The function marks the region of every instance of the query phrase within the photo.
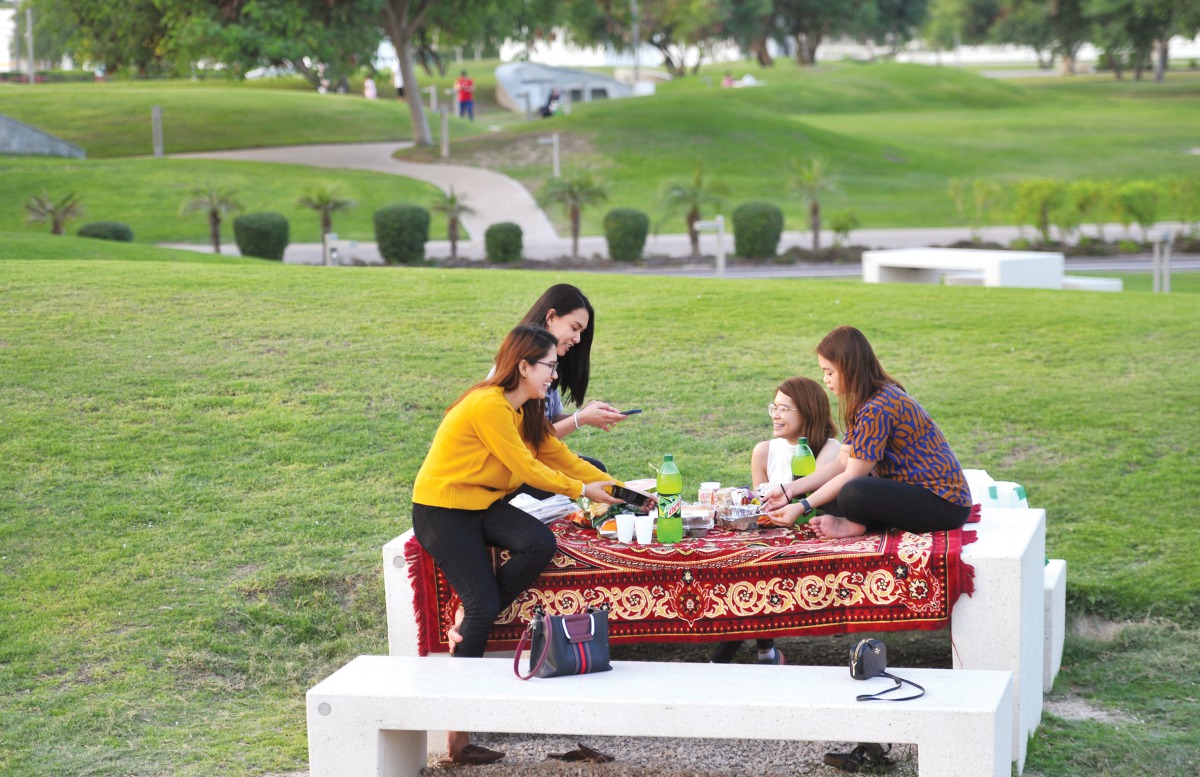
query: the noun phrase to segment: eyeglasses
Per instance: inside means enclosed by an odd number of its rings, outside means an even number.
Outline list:
[[[552,374],[558,374],[558,363],[556,362],[551,363],[551,362],[536,361],[533,363],[539,364],[550,367]]]
[[[768,411],[769,415],[782,414],[794,410],[795,408],[785,405],[771,403],[766,406]]]

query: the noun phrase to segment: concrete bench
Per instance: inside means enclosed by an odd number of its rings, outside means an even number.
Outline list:
[[[1062,661],[1066,617],[1066,561],[1059,559],[1049,559],[1044,567],[1044,622],[1043,665],[1043,690],[1046,694],[1051,691]]]
[[[1041,509],[984,509],[983,520],[966,528],[977,532],[977,541],[963,548],[963,559],[975,568],[975,594],[961,597],[950,615],[955,670],[1004,670],[1012,673],[1014,685],[1011,761],[1016,762],[1019,772],[1023,770],[1028,741],[1041,721],[1043,684],[1045,572],[1045,511]],[[385,544],[383,551],[389,650],[392,656],[417,656],[417,642],[412,590],[403,548],[412,535],[411,530]]]
[[[983,286],[1058,289],[1064,288],[1064,258],[1061,252],[1026,252],[974,249],[926,248],[905,248],[865,251],[862,258],[862,278],[865,283],[903,282],[936,284],[940,282],[943,273],[950,273],[954,282],[973,282],[975,273],[981,274]]]
[[[759,666],[616,661],[610,673],[524,682],[513,676],[510,659],[473,659],[360,656],[307,692],[310,777],[414,777],[427,763],[427,730],[575,735],[836,741],[903,742],[917,744],[920,777],[1009,777],[1012,736],[1012,678],[1007,671],[895,670],[928,690],[923,698],[898,703],[856,702],[854,696],[890,687],[887,679],[853,681],[846,667],[785,666],[766,670]]]

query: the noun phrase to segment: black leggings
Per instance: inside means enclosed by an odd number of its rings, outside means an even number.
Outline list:
[[[859,477],[851,480],[844,485],[835,501],[822,506],[823,511],[867,526],[868,530],[895,528],[914,533],[950,530],[964,525],[970,513],[970,506],[960,506],[944,499],[921,486],[880,477]]]
[[[502,501],[498,501],[485,510],[465,510],[436,507],[413,503],[413,529],[418,541],[431,556],[463,603],[465,617],[459,630],[464,640],[454,648],[454,655],[462,657],[483,657],[491,627],[497,616],[528,588],[549,563],[555,551],[556,541],[552,531],[531,515]],[[489,546],[507,549],[512,556],[494,573]]]

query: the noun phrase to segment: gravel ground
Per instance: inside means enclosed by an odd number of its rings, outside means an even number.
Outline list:
[[[848,752],[856,742],[807,742],[578,736],[573,737],[514,734],[478,734],[471,741],[507,753],[507,757],[497,764],[469,768],[474,777],[506,777],[520,775],[591,777],[786,777],[797,775],[837,775],[845,773],[822,764],[822,754],[831,751]],[[887,641],[890,666],[950,667],[952,646],[948,630],[936,632],[907,632],[777,640],[789,664],[845,666],[850,646],[860,638],[874,635]],[[707,661],[711,645],[614,645],[611,656],[616,660]],[[568,763],[547,759],[547,754],[574,750],[579,742],[616,758],[608,764]],[[889,774],[906,777],[917,774],[916,747],[897,743],[890,754],[900,766]],[[446,769],[435,766],[440,755],[433,755],[421,777],[440,777],[461,768]],[[745,642],[737,661],[748,663],[754,660],[753,642]]]

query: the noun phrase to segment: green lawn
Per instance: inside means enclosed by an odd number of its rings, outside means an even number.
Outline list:
[[[482,105],[492,112],[473,124],[453,120],[452,163],[495,167],[536,191],[550,174],[550,154],[533,142],[553,130],[562,133],[564,170],[589,168],[608,190],[608,203],[583,210],[583,233],[600,234],[602,217],[611,207],[636,207],[660,221],[659,194],[670,183],[690,180],[696,160],[703,160],[708,177],[728,186],[730,207],[751,200],[768,200],[784,208],[787,229],[805,230],[808,215],[788,189],[786,171],[793,161],[815,154],[827,158],[834,187],[822,200],[826,215],[850,208],[866,227],[962,226],[947,192],[950,179],[980,177],[1006,183],[1033,177],[1131,179],[1200,174],[1194,128],[1200,124],[1200,73],[1172,72],[1163,84],[1084,77],[1076,79],[988,80],[966,70],[895,64],[836,64],[808,71],[783,60],[772,70],[738,67],[735,73],[756,72],[763,86],[727,90],[713,86],[715,70],[659,86],[657,97],[578,104],[570,116],[526,123],[494,108],[494,62],[466,64],[480,85]],[[202,221],[186,225],[178,220],[179,188],[208,179],[238,185],[251,209],[276,209],[292,218],[294,242],[316,240],[315,219],[296,213],[292,205],[300,187],[311,181],[341,181],[365,206],[336,225],[340,236],[372,240],[370,216],[375,208],[398,199],[427,203],[430,187],[361,173],[298,170],[229,163],[111,159],[150,151],[149,106],[164,105],[168,152],[305,143],[409,139],[408,112],[395,101],[297,91],[286,83],[160,82],[53,85],[31,89],[0,85],[4,112],[85,146],[91,159],[84,162],[0,159],[0,229],[21,230],[21,205],[32,193],[79,191],[89,208],[89,219],[113,219],[133,224],[138,242],[206,239]],[[411,159],[437,161],[437,149],[410,151]],[[659,224],[660,231],[684,231],[682,217]],[[551,209],[561,234],[569,232],[564,213]],[[444,91],[458,70],[432,81]],[[1164,204],[1162,218],[1175,216],[1171,202]],[[996,210],[998,223],[1009,223],[1007,212]]]
[[[358,207],[334,216],[334,231],[344,238],[374,241],[373,213],[381,207],[398,202],[409,202],[428,207],[438,189],[424,182],[383,173],[331,170],[293,165],[201,160],[152,159],[120,160],[70,160],[24,157],[0,157],[0,231],[32,233],[49,231],[44,224],[26,224],[23,203],[30,195],[45,191],[54,196],[72,192],[81,194],[86,211],[83,218],[67,225],[72,235],[84,222],[114,220],[130,224],[137,243],[177,242],[206,244],[209,240],[209,227],[205,215],[178,215],[191,190],[209,183],[234,189],[246,212],[277,211],[289,219],[291,243],[320,242],[319,219],[314,211],[298,207],[297,200],[312,186],[338,184],[344,196],[356,201]],[[430,224],[430,239],[446,238],[446,220],[434,217]],[[228,218],[222,226],[223,243],[233,246],[233,220]]]
[[[1029,769],[1047,775],[1077,775],[1062,754],[1075,748],[1114,775],[1187,761],[1197,707],[1187,654],[1196,651],[1200,560],[1193,551],[1196,443],[1200,430],[1192,405],[1200,370],[1193,348],[1200,334],[1197,274],[1180,273],[1172,296],[865,284],[842,280],[732,281],[515,271],[305,268],[247,260],[180,261],[182,253],[78,239],[0,234],[0,569],[5,591],[0,600],[0,772],[7,774],[256,775],[304,768],[303,690],[354,655],[387,651],[379,547],[409,526],[410,485],[445,405],[486,371],[496,343],[546,285],[562,280],[580,283],[599,310],[593,396],[647,410],[611,434],[583,433],[570,442],[625,477],[648,475],[647,461],[674,452],[691,495],[700,480],[744,481],[751,447],[767,433],[762,406],[783,376],[818,375],[812,347],[834,324],[853,323],[869,334],[883,362],[936,417],[963,463],[1027,485],[1031,502],[1048,510],[1048,552],[1070,563],[1070,610],[1119,619],[1170,618],[1175,642],[1071,643],[1065,689],[1146,718],[1152,729],[1094,731],[1051,719],[1035,743]],[[1114,671],[1171,655],[1174,668],[1132,683],[1086,669],[1096,654]],[[1164,697],[1182,705],[1158,715]]]

